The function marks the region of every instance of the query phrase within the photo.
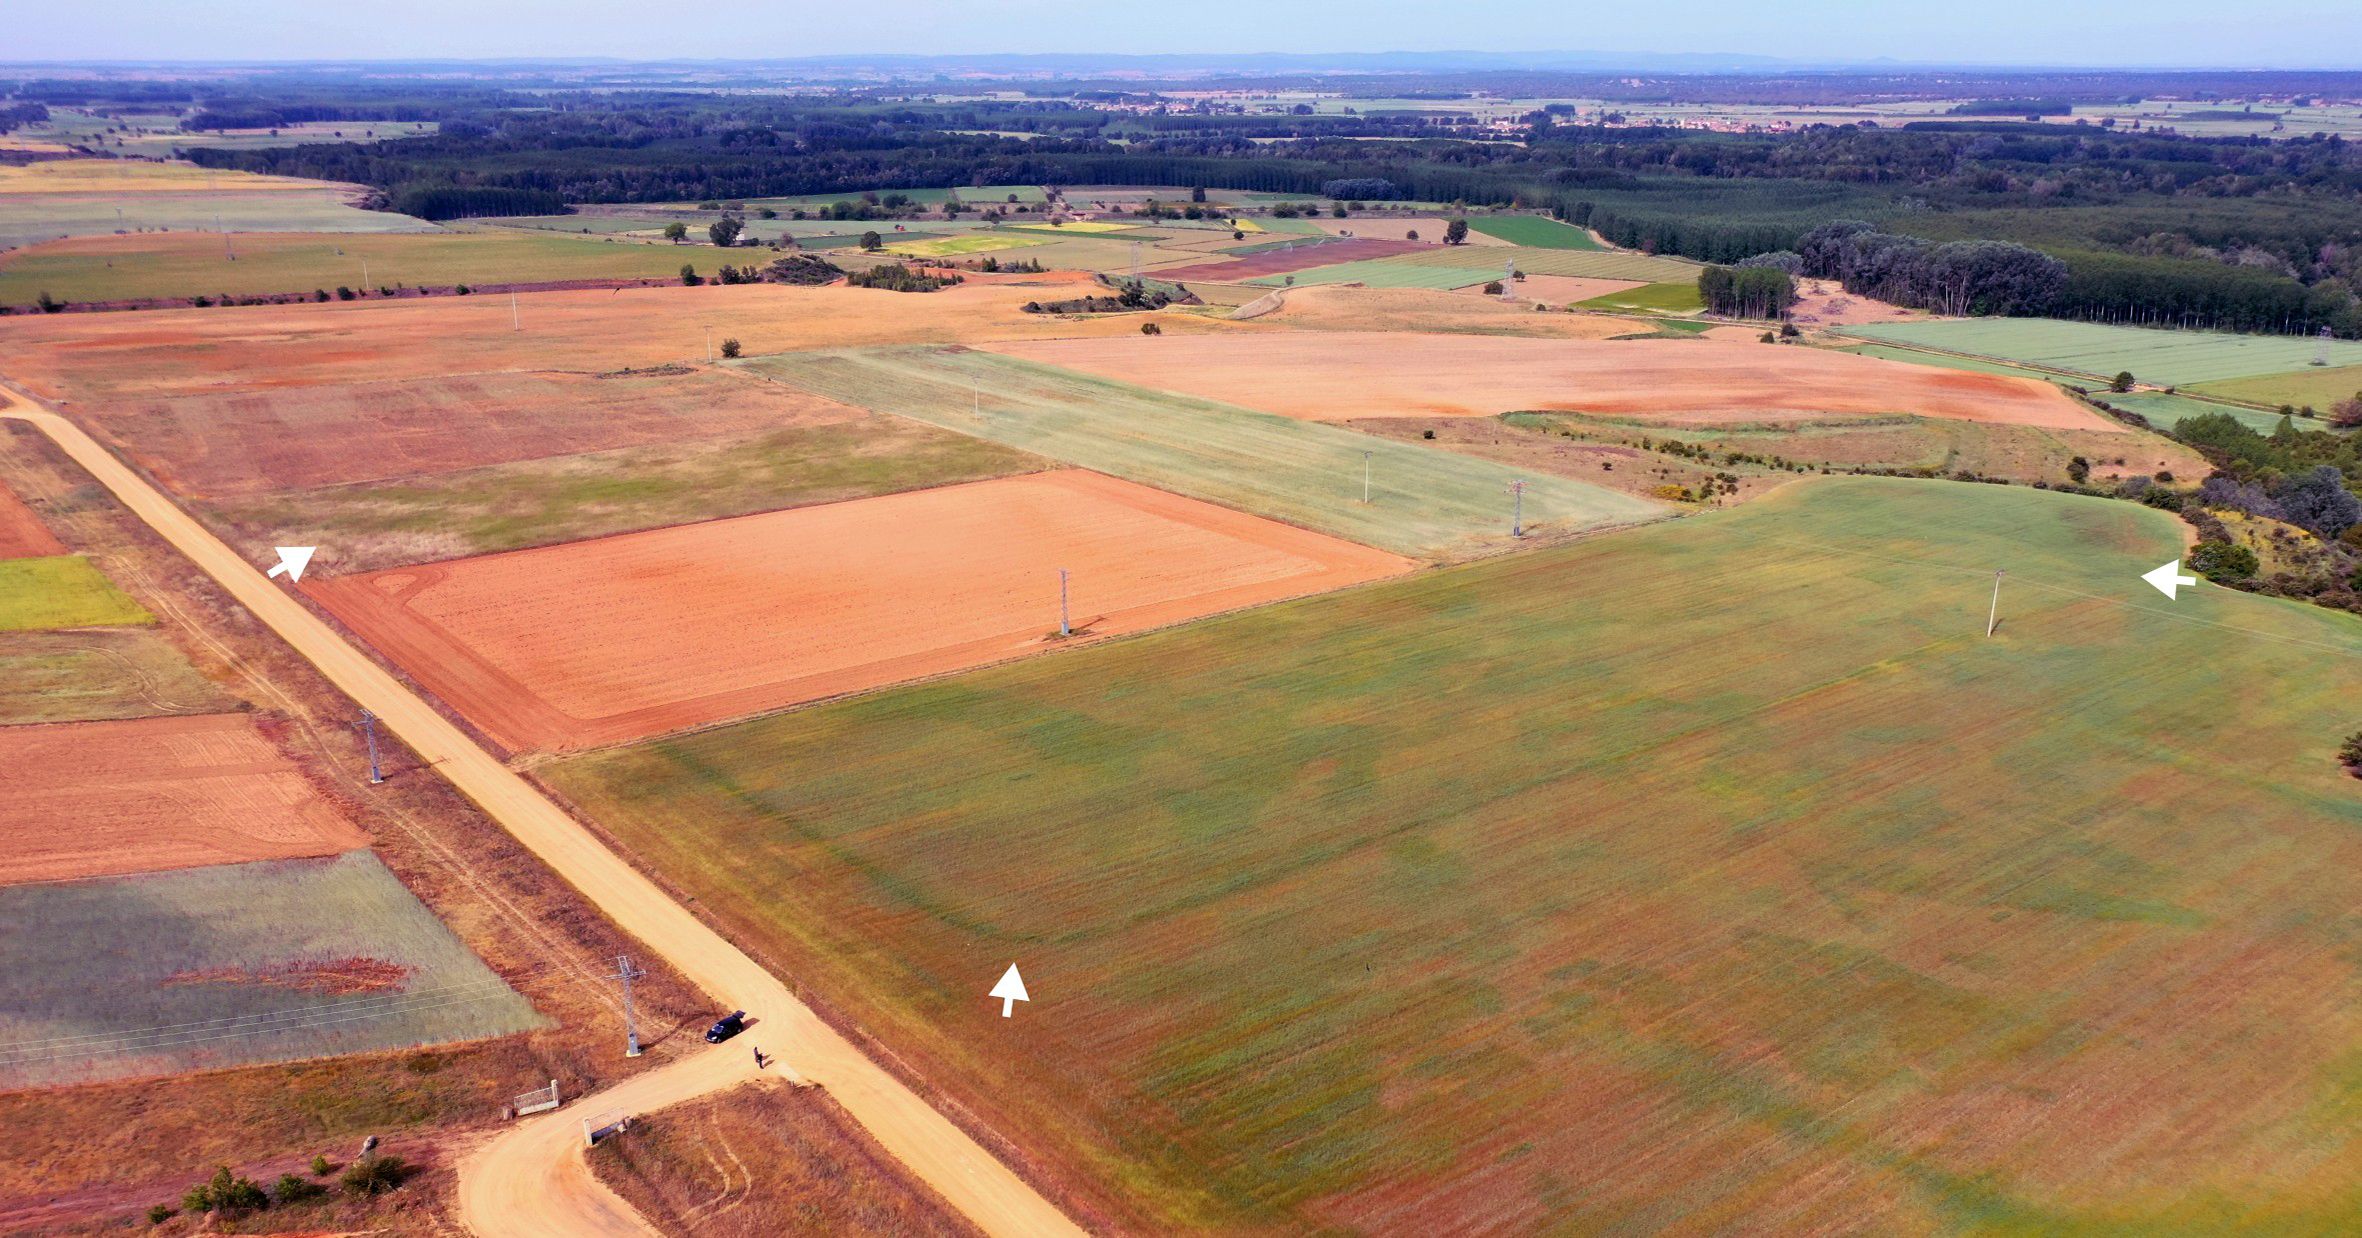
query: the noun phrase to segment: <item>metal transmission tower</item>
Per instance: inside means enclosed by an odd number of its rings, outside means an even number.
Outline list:
[[[1997,625],[1998,599],[2004,574],[2002,570],[1997,570],[1995,574],[1992,600],[1989,612],[1987,634],[1988,638],[1993,635]]]
[[[618,955],[617,968],[612,978],[619,980],[622,986],[627,1035],[627,1057],[638,1057],[642,1052],[636,1021],[636,1013],[632,993],[632,985],[634,981],[645,977],[646,973],[633,965],[628,956]]]
[[[1136,240],[1131,243],[1130,250],[1130,276],[1136,282],[1141,278],[1141,255],[1142,243]]]
[[[2332,329],[2323,325],[2318,334],[2316,353],[2309,365],[2326,368],[2330,363],[2330,346],[2334,337]]]
[[[1501,299],[1506,302],[1514,299],[1513,289],[1516,276],[1516,270],[1514,259],[1506,260],[1502,288]]]
[[[1060,593],[1060,616],[1059,635],[1063,638],[1071,635],[1071,628],[1069,618],[1069,570],[1062,567],[1059,571]]]
[[[383,783],[375,725],[379,719],[372,711],[364,709],[355,723],[351,724],[363,732],[367,746],[370,768],[370,780],[373,785]]]
[[[1370,450],[1364,450],[1365,470],[1363,501],[1365,505],[1371,501],[1372,461],[1374,453]]]
[[[1524,479],[1517,479],[1508,483],[1508,489],[1513,497],[1513,523],[1512,536],[1516,538],[1524,537],[1522,526],[1522,497],[1529,483]]]

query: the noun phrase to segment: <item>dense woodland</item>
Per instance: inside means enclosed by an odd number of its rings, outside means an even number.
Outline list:
[[[1801,246],[1808,232],[1842,219],[1916,243],[1913,278],[1874,281],[1914,303],[2128,321],[2362,336],[2362,152],[2337,137],[2197,138],[2087,124],[1947,121],[1821,126],[1783,135],[1565,124],[1565,107],[1532,112],[1510,137],[1478,141],[1451,112],[1259,110],[1228,102],[1170,99],[1136,83],[1042,97],[937,101],[909,90],[872,87],[789,95],[642,90],[525,90],[266,78],[223,83],[118,83],[128,104],[180,106],[197,127],[255,120],[432,118],[443,123],[434,137],[190,154],[208,165],[357,182],[381,189],[386,206],[430,218],[552,212],[566,204],[728,199],[1006,183],[1170,185],[1314,194],[1341,181],[1390,183],[1404,201],[1545,209],[1629,247],[1725,264]],[[2178,85],[2195,98],[2216,87],[2263,87],[2241,75],[2052,75],[1999,76],[1984,84],[2012,108],[2121,97]],[[1679,78],[1683,98],[1908,97],[1976,88],[1954,78],[1730,78]],[[1512,86],[1607,95],[1597,76],[1512,73],[1428,82],[1433,95]],[[22,83],[11,103],[105,105],[108,83]],[[1936,266],[1990,270],[1998,283],[1929,294]],[[2286,89],[2362,93],[2362,81],[2321,75],[2277,75]],[[2009,251],[1947,247],[1942,242],[2004,242],[2046,254],[2063,274]],[[1403,78],[1371,78],[1371,90],[1401,98]],[[2044,295],[2022,295],[2030,272]]]

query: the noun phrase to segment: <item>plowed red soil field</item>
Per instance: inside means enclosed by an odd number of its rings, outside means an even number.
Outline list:
[[[96,430],[127,450],[163,484],[188,498],[216,498],[443,472],[528,459],[657,443],[672,443],[759,430],[849,422],[867,416],[860,410],[732,373],[698,369],[684,372],[603,376],[565,373],[495,373],[377,383],[324,385],[133,401],[92,410],[87,418]]]
[[[500,744],[513,750],[582,748],[623,741],[1055,648],[1060,568],[1071,570],[1071,618],[1083,637],[1103,637],[1403,572],[1409,559],[1096,474],[1066,470],[677,527],[531,550],[303,583],[303,589]]]
[[[1717,340],[1590,341],[1352,332],[1242,332],[1218,337],[1141,337],[1054,341],[1007,341],[980,345],[993,351],[1151,387],[1306,419],[1329,420],[1384,416],[1489,416],[1517,410],[1554,410],[1642,416],[1697,423],[1757,420],[1780,414],[1908,413],[1976,422],[2104,431],[2124,428],[2082,407],[2052,385],[2034,380],[1923,367],[1804,347]]]
[[[1282,274],[1345,262],[1391,257],[1432,247],[1424,243],[1380,238],[1352,238],[1254,254],[1231,260],[1204,263],[1176,268],[1161,268],[1154,272],[1156,279],[1180,282],[1199,280],[1233,282],[1267,275]]]
[[[8,355],[8,376],[78,412],[80,402],[325,383],[350,383],[513,370],[607,371],[705,359],[726,338],[738,338],[746,354],[825,347],[1138,333],[1139,319],[1124,314],[1081,320],[1021,312],[1025,302],[1076,295],[1082,277],[1051,274],[972,282],[935,293],[911,294],[838,285],[806,288],[770,284],[539,292],[517,297],[523,330],[513,330],[508,297],[443,296],[365,302],[0,317],[0,351]],[[1163,315],[1167,333],[1228,329],[1227,325],[1185,315]]]
[[[4,484],[0,482],[0,559],[54,556],[69,553],[33,511]]]
[[[368,839],[244,714],[222,714],[0,728],[0,885],[132,873],[270,859],[332,855],[368,846]]]

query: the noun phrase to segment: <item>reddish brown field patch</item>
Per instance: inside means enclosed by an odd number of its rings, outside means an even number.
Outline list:
[[[1780,414],[1915,414],[1969,421],[2069,429],[2122,430],[2040,381],[1908,365],[1822,350],[1711,340],[1590,341],[1353,332],[1288,333],[1255,331],[1219,336],[997,342],[983,348],[1146,386],[1306,419],[1329,420],[1384,416],[1489,416],[1516,410],[1582,411],[1704,423],[1761,420]]]
[[[260,968],[228,966],[184,971],[165,977],[162,983],[174,985],[208,984],[275,987],[337,996],[403,991],[415,969],[410,966],[376,958],[348,957],[335,959],[297,961]]]
[[[1073,622],[1086,638],[1135,631],[1408,570],[1408,559],[1096,474],[1066,470],[678,527],[545,548],[311,582],[305,590],[499,743],[516,750],[577,748],[614,743],[1042,651],[1057,645],[1059,568],[1070,569]]]
[[[1236,282],[1262,276],[1289,273],[1338,263],[1389,257],[1430,248],[1424,243],[1370,237],[1326,241],[1248,255],[1234,259],[1157,270],[1154,275],[1161,280],[1188,282],[1194,280]]]
[[[136,401],[91,412],[89,421],[171,489],[190,498],[218,498],[419,475],[608,449],[698,440],[753,431],[845,423],[867,416],[859,410],[732,373],[685,367],[633,374],[495,373],[365,384],[338,384]]]
[[[369,840],[244,714],[214,715],[0,728],[0,885],[112,875],[270,859],[332,855],[367,846]]]
[[[0,559],[45,557],[69,553],[35,513],[4,484],[0,482]]]
[[[1526,279],[1514,282],[1513,291],[1518,299],[1556,305],[1571,305],[1598,297],[1625,292],[1646,286],[1643,282],[1581,277],[1544,275],[1528,275]],[[1459,295],[1480,295],[1469,289],[1461,289]]]

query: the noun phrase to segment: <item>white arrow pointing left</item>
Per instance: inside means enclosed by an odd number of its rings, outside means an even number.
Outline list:
[[[1003,999],[1003,1018],[1011,1017],[1014,1001],[1030,1001],[1029,996],[1016,964],[1012,964],[991,990],[988,996]]]
[[[2141,575],[2141,579],[2155,587],[2170,599],[2176,598],[2178,586],[2195,586],[2199,581],[2194,577],[2182,574],[2182,561],[2178,559]]]
[[[291,582],[299,582],[301,575],[314,555],[316,547],[275,547],[280,559],[279,563],[267,572],[268,577],[275,577],[285,573]]]

